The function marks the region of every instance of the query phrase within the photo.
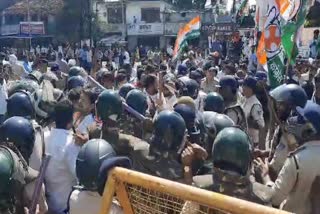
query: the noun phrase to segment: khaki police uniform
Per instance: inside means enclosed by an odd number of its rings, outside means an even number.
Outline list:
[[[224,114],[225,114],[231,118],[235,124],[240,126],[243,130],[247,130],[248,128],[245,114],[240,104],[236,103],[233,104],[225,108]]]
[[[272,187],[272,204],[278,206],[281,204],[282,209],[299,214],[307,214],[316,213],[312,211],[313,204],[312,206],[311,202],[310,197],[311,188],[316,178],[320,176],[320,167],[316,164],[320,162],[320,141],[311,141],[306,143],[295,151],[290,154],[280,172],[275,182],[274,183],[267,184]],[[319,203],[319,199],[318,201],[315,203]]]
[[[212,81],[208,81],[205,77],[203,80],[202,78],[201,84],[201,88],[200,86],[201,90],[202,90],[206,93],[215,92],[217,91],[216,86],[217,84],[218,86],[219,82],[215,77]]]
[[[244,99],[244,103],[242,104],[242,108],[246,117],[248,124],[248,133],[253,143],[257,145],[259,142],[259,130],[264,128],[265,124],[264,118],[263,115],[263,111],[262,106],[260,102],[257,98],[256,95],[252,95],[251,97],[247,98]]]
[[[271,142],[271,150],[273,155],[271,160],[269,164],[269,166],[273,169],[276,174],[278,174],[283,166],[290,151],[292,151],[296,148],[290,148],[289,143],[291,146],[290,142],[288,142],[291,138],[289,135],[285,136],[281,130],[279,126],[275,128],[274,136]]]
[[[200,90],[197,98],[194,100],[195,104],[196,110],[203,112],[204,110],[204,101],[207,95],[206,93]]]
[[[262,204],[269,204],[270,196],[271,191],[265,186],[259,183],[251,181],[249,174],[248,176],[242,176],[236,173],[222,170],[215,168],[213,174],[202,175],[193,177],[193,185],[200,188],[216,192],[230,196],[257,203]]]

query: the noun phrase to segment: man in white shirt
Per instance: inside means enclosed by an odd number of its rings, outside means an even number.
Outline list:
[[[317,58],[319,54],[320,41],[319,38],[319,30],[314,30],[314,36],[311,42],[310,43],[310,47],[309,45],[310,51],[310,57],[314,59],[318,59]]]
[[[75,170],[77,156],[80,149],[74,142],[73,133],[69,130],[72,128],[74,111],[72,105],[69,101],[65,100],[57,104],[54,111],[56,128],[52,129],[49,133],[45,133],[46,153],[51,155],[51,159],[47,169],[45,178],[48,204],[50,213],[57,214],[63,214],[67,207],[68,196],[72,190],[72,186],[77,185],[77,180]]]
[[[61,71],[62,72],[66,74],[68,73],[69,69],[68,63],[63,59],[63,54],[59,52],[58,54],[58,58],[56,62],[59,66],[59,68]]]
[[[128,52],[128,51],[125,50],[125,48],[122,48],[121,52],[122,51],[121,55],[122,53],[123,60],[123,64],[130,64],[130,56]]]
[[[4,122],[6,111],[7,113],[7,98],[8,100],[7,87],[6,82],[4,78],[4,72],[2,71],[3,69],[3,65],[0,61],[0,125]]]

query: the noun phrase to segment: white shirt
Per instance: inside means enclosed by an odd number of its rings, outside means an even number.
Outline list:
[[[92,114],[90,114],[84,117],[84,118],[79,125],[78,124],[77,131],[78,131],[82,134],[88,134],[88,127],[94,123],[95,123],[95,122],[94,118]]]
[[[31,120],[33,127],[35,131],[35,141],[32,154],[31,155],[29,159],[29,166],[33,169],[37,171],[39,171],[41,166],[44,147],[44,143],[42,137],[42,131],[43,131],[41,127],[35,120]]]
[[[102,198],[97,192],[85,191],[74,190],[71,195],[69,201],[69,207],[70,205],[69,213],[72,214],[92,214],[99,213],[102,201]],[[123,212],[119,204],[118,204],[114,201],[111,205],[110,211],[107,213],[112,214],[123,214]]]
[[[67,207],[68,197],[71,191],[73,186],[77,184],[75,169],[76,165],[76,159],[80,149],[80,147],[74,144],[74,140],[73,136],[71,132],[67,130],[53,128],[50,133],[45,133],[46,153],[51,155],[51,159],[48,166],[45,177],[48,205],[50,211],[55,214],[62,214]]]
[[[207,95],[206,93],[200,90],[197,98],[194,100],[196,107],[197,110],[203,112],[204,110],[204,101]]]
[[[87,53],[87,62],[90,63],[92,62],[92,52],[90,49]]]
[[[3,84],[0,84],[0,115],[5,115],[7,111],[7,101],[8,97],[6,81],[3,78]]]
[[[125,59],[124,60],[124,64],[130,64],[130,57],[128,52],[126,50],[124,53]]]
[[[320,40],[318,39],[313,39],[310,43],[309,48],[310,46],[310,57],[314,59],[316,59],[316,58],[318,54],[318,49],[317,47]]]

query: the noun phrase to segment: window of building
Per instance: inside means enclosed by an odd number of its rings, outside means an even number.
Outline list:
[[[150,23],[161,22],[160,17],[160,8],[141,8],[141,21],[145,21],[146,23]]]
[[[113,24],[118,24],[122,23],[123,20],[122,16],[123,12],[122,14],[122,8],[108,8],[107,11],[108,19],[108,23]]]
[[[18,24],[22,21],[24,21],[24,17],[21,15],[6,15],[5,20],[6,24],[9,25],[13,25]]]

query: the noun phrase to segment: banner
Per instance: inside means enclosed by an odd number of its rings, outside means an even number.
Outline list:
[[[269,7],[267,13],[265,25],[263,34],[265,50],[267,59],[268,75],[269,79],[269,83],[272,88],[274,88],[282,84],[285,76],[284,56],[283,49],[281,43],[281,33],[280,12],[277,4],[275,0],[269,0]]]
[[[200,36],[200,16],[197,16],[184,26],[180,28],[179,32],[178,33],[174,48],[173,57],[174,58],[176,58],[183,50],[185,48],[189,45],[188,44],[187,40],[190,39],[196,38]]]
[[[20,33],[23,34],[41,35],[44,35],[45,33],[44,27],[44,23],[42,22],[20,22]]]
[[[307,14],[312,4],[313,0],[276,0],[281,12],[282,24],[282,44],[286,55],[290,64],[295,65],[295,60],[299,52],[298,48],[301,34],[305,20]]]

